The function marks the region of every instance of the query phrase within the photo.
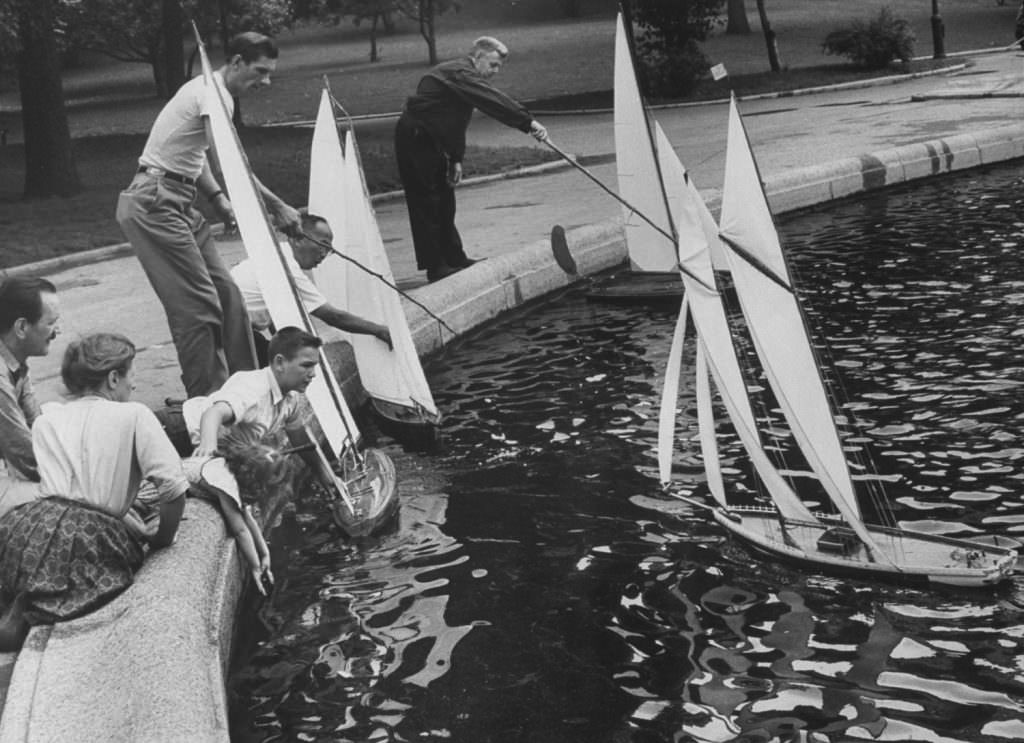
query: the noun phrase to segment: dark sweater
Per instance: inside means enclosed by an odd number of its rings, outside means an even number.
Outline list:
[[[415,94],[407,99],[404,109],[405,116],[424,128],[442,151],[454,162],[461,162],[464,156],[466,133],[474,107],[510,127],[529,133],[533,117],[525,107],[491,85],[476,71],[470,56],[437,65],[420,80]]]

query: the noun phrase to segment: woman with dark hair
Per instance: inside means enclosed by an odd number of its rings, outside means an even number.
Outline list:
[[[33,446],[40,476],[41,499],[19,506],[0,518],[0,590],[10,609],[0,622],[0,651],[19,647],[31,625],[74,619],[98,608],[126,589],[144,560],[146,544],[151,550],[172,544],[184,506],[188,484],[177,453],[150,408],[129,399],[134,389],[134,345],[122,335],[102,333],[85,337],[68,345],[61,368],[63,382],[75,397],[68,402],[46,404],[32,428]],[[159,521],[145,523],[132,508],[144,478],[156,487]]]

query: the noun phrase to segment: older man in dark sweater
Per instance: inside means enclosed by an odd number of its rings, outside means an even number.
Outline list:
[[[398,166],[405,193],[418,268],[427,270],[428,281],[436,281],[476,262],[466,256],[454,221],[456,209],[454,187],[461,180],[467,128],[475,108],[505,124],[530,134],[540,142],[547,138],[546,129],[534,119],[527,109],[488,82],[500,69],[508,55],[506,46],[492,37],[480,37],[466,57],[437,65],[420,80],[415,94],[408,98],[396,128],[395,141]]]

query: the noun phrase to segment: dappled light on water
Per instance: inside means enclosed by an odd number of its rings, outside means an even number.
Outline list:
[[[389,448],[401,477],[402,522],[392,534],[348,544],[331,527],[326,503],[302,498],[272,536],[280,585],[247,629],[231,683],[235,740],[685,743],[689,741],[1017,741],[1024,735],[1024,579],[991,593],[914,589],[827,576],[762,557],[728,538],[699,505],[707,494],[697,440],[691,350],[684,355],[673,469],[675,490],[693,497],[687,503],[660,492],[654,455],[660,386],[675,317],[672,310],[590,304],[573,292],[498,323],[450,348],[427,366],[436,401],[445,414],[445,450],[427,457]],[[856,469],[858,486],[885,489],[901,527],[930,533],[1024,537],[1024,411],[1021,315],[1024,311],[1024,185],[1010,166],[796,215],[780,225],[813,327],[835,363],[827,381],[842,401],[844,450],[875,468]],[[722,429],[719,441],[727,480],[751,500],[761,498],[734,436]],[[780,453],[792,448],[791,438],[769,411],[760,421]],[[797,461],[786,472],[800,488],[810,477]]]

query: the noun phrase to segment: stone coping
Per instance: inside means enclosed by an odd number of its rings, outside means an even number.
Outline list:
[[[83,619],[33,630],[15,663],[0,722],[0,743],[65,740],[88,741],[142,740],[199,743],[229,741],[225,683],[242,583],[238,555],[214,507],[190,499],[176,544],[148,559],[131,588],[108,606]],[[555,263],[547,241],[539,241],[513,253],[491,258],[459,273],[456,278],[416,288],[410,295],[434,309],[459,336],[511,309],[565,287],[585,276],[622,265],[626,255],[619,221],[614,220],[572,229],[566,236],[581,276],[567,276]],[[1024,157],[1024,125],[1009,126],[904,146],[790,171],[768,180],[766,187],[774,213],[779,214],[898,183]],[[422,309],[406,301],[407,316],[420,355],[432,354],[450,340],[452,335]],[[351,356],[339,336],[325,338],[351,405],[359,404],[363,396]],[[0,670],[9,669],[12,656],[0,657]]]

